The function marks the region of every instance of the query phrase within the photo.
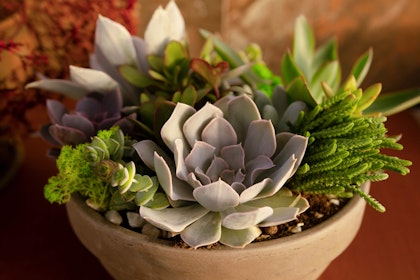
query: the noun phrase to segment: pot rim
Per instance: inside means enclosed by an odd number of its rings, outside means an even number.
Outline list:
[[[167,251],[182,250],[186,254],[194,254],[199,251],[202,254],[226,254],[233,253],[238,251],[245,252],[258,248],[258,250],[270,250],[275,246],[294,246],[306,238],[322,238],[325,232],[331,231],[333,227],[338,227],[337,223],[347,223],[346,218],[351,215],[353,211],[358,211],[359,208],[365,206],[365,202],[361,197],[357,196],[351,198],[343,208],[331,217],[321,223],[303,231],[292,235],[275,239],[257,242],[253,242],[242,248],[232,248],[227,246],[223,246],[213,249],[200,248],[195,250],[173,247],[171,241],[158,238],[151,237],[118,225],[113,224],[106,219],[103,215],[89,207],[83,200],[80,195],[72,195],[71,200],[66,205],[68,212],[70,208],[76,208],[85,214],[85,218],[99,230],[106,229],[114,236],[118,236],[125,235],[125,238],[131,243],[142,242],[147,243],[158,250]],[[364,192],[368,193],[370,188],[370,182],[366,182],[360,187]]]

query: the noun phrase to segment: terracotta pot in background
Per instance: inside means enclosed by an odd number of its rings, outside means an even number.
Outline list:
[[[366,203],[360,197],[355,197],[346,204],[342,210],[326,221],[312,228],[291,236],[273,240],[253,243],[242,249],[236,249],[225,247],[218,249],[199,249],[195,250],[174,248],[169,241],[151,238],[122,227],[111,224],[102,215],[88,207],[80,196],[73,196],[71,200],[66,206],[69,219],[74,232],[89,251],[96,256],[108,272],[116,279],[169,279],[173,280],[198,279],[202,280],[213,279],[271,279],[294,280],[317,279],[331,262],[347,248],[357,234],[361,224]],[[370,183],[366,183],[363,187],[364,192],[369,190]]]

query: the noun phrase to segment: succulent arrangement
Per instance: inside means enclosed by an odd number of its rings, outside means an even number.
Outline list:
[[[369,69],[372,58],[371,49],[359,58],[346,79],[342,81],[336,41],[330,41],[316,49],[313,33],[303,16],[296,20],[293,48],[282,58],[280,75],[275,74],[264,64],[259,46],[253,45],[238,53],[210,32],[200,30],[205,42],[199,57],[191,57],[185,37],[185,23],[175,1],[170,1],[166,7],[157,9],[147,27],[144,39],[132,35],[121,25],[100,15],[97,22],[91,68],[70,67],[70,80],[47,78],[31,83],[26,87],[54,91],[78,99],[75,110],[71,113],[58,101],[48,100],[47,107],[51,122],[42,129],[43,137],[56,146],[52,155],[57,157],[58,174],[50,178],[45,188],[45,197],[51,202],[66,203],[76,191],[86,198],[86,203],[115,223],[120,224],[125,213],[130,225],[148,223],[166,232],[169,236],[178,235],[189,246],[196,248],[219,242],[228,246],[242,248],[260,236],[262,227],[276,226],[294,220],[311,206],[303,194],[351,197],[358,194],[379,211],[385,211],[384,206],[359,188],[364,182],[386,180],[388,170],[406,175],[412,162],[383,154],[383,149],[402,149],[398,136],[389,136],[384,124],[388,115],[419,104],[420,92],[414,91],[379,96],[382,87],[378,83],[363,90],[360,86]]]

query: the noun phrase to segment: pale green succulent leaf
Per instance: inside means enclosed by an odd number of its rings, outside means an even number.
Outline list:
[[[146,191],[150,189],[153,185],[153,181],[152,180],[149,176],[145,175],[136,174],[134,177],[134,183],[133,181],[129,189],[132,192]]]
[[[317,103],[316,99],[312,96],[310,91],[308,85],[304,79],[303,76],[300,76],[296,78],[287,86],[286,91],[291,101],[295,101],[300,100],[312,107],[316,107]]]
[[[305,76],[301,70],[293,59],[292,54],[288,51],[287,51],[282,60],[281,67],[282,77],[286,85],[288,85],[294,81],[297,78],[301,76]]]
[[[261,231],[259,227],[255,226],[249,228],[241,230],[234,230],[222,227],[222,233],[220,238],[220,242],[225,245],[235,248],[243,248],[247,245],[249,244],[259,236],[261,235]]]
[[[380,95],[373,103],[370,107],[363,111],[363,114],[368,114],[381,113],[386,116],[387,116],[403,111],[416,105],[420,103],[420,89],[416,89],[412,90],[408,90],[397,92]]]
[[[158,193],[155,193],[152,199],[147,202],[147,203],[143,205],[146,206],[146,207],[158,210],[167,208],[170,204],[167,197],[164,193],[160,192],[156,192]]]
[[[264,227],[274,226],[277,225],[289,222],[295,220],[298,214],[299,210],[299,208],[291,207],[278,207],[273,209],[273,214],[269,217],[259,224],[259,226]]]
[[[339,85],[341,77],[341,73],[339,61],[335,60],[327,63],[320,68],[314,75],[312,80],[310,82],[309,86],[311,95],[319,105],[326,96],[322,88],[322,82],[328,84],[333,90],[333,91],[337,89]]]
[[[153,199],[154,196],[158,188],[158,184],[153,184],[151,188],[150,188],[146,191],[141,191],[136,193],[135,196],[135,202],[137,206],[141,206],[146,204]]]
[[[359,102],[358,103],[357,110],[361,112],[362,111],[369,107],[378,97],[380,94],[382,87],[383,86],[379,83],[378,83],[371,86],[364,90],[361,98]]]
[[[197,248],[203,246],[210,245],[219,241],[221,236],[221,220],[220,213],[213,212],[209,212],[204,216],[198,219],[194,222],[185,228],[181,233],[181,237],[190,247]]]
[[[350,75],[355,77],[356,81],[356,87],[359,87],[363,81],[367,74],[370,68],[373,57],[373,51],[371,47],[369,50],[360,57],[358,59],[353,66]]]
[[[184,230],[187,226],[199,219],[208,213],[210,211],[198,204],[194,204],[192,205],[183,207],[175,208],[167,208],[158,210],[149,208],[144,206],[140,207],[140,215],[147,221],[153,225],[167,231],[176,232],[180,232]]]
[[[273,214],[273,209],[270,207],[264,206],[266,207],[259,207],[257,208],[244,205],[239,205],[241,206],[236,207],[234,211],[223,217],[222,222],[223,227],[236,230],[240,230],[248,228],[256,225],[260,223],[269,217]]]
[[[316,50],[313,60],[312,59],[311,72],[312,74],[316,73],[321,66],[329,62],[336,60],[338,60],[338,49],[337,42],[335,39],[331,39]]]
[[[315,48],[315,38],[313,33],[305,17],[300,15],[296,20],[294,31],[293,47],[292,51],[294,60],[297,66],[300,68],[306,79],[309,79],[310,77],[311,64],[313,59]]]

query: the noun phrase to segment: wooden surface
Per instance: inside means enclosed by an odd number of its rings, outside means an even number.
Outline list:
[[[21,279],[110,279],[95,257],[88,252],[79,242],[70,228],[63,206],[49,204],[43,197],[43,186],[49,177],[56,173],[55,164],[45,156],[48,146],[40,138],[30,138],[25,142],[26,150],[26,159],[19,175],[7,188],[0,191],[0,280]],[[405,176],[392,173],[387,181],[373,184],[372,194],[387,207],[387,213],[381,214],[368,208],[360,231],[353,243],[342,255],[333,262],[320,279],[325,280],[339,279],[344,280],[369,280],[373,279],[390,280],[398,279],[411,280],[420,280],[420,175],[418,166],[420,165],[419,128],[411,113],[405,112],[388,118],[387,126],[391,134],[404,133],[401,142],[406,148],[397,155],[414,162],[409,175]]]

